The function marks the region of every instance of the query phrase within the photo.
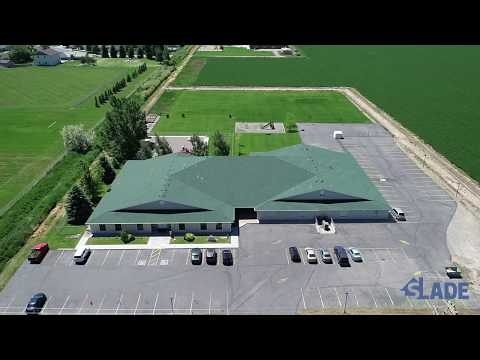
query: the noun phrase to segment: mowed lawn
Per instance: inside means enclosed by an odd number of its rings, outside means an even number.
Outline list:
[[[480,148],[478,144],[478,135],[480,131],[480,94],[477,89],[480,82],[480,46],[298,46],[305,57],[283,59],[209,58],[192,60],[182,76],[177,79],[176,85],[226,85],[303,86],[352,86],[428,143],[475,179],[480,182]]]
[[[208,57],[229,56],[274,56],[273,52],[269,51],[257,51],[244,48],[225,46],[223,51],[196,51],[193,57]]]
[[[108,109],[108,104],[96,109],[93,97],[133,70],[132,66],[128,67],[123,65],[116,66],[112,64],[100,65],[94,67],[80,66],[78,61],[53,67],[40,67],[34,66],[4,69],[0,73],[0,211],[20,194],[54,162],[63,152],[63,142],[60,132],[65,124],[83,124],[90,129],[101,120]],[[147,71],[133,81],[121,93],[120,97],[131,91],[153,70],[153,65]]]

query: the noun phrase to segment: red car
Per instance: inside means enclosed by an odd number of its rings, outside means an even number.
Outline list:
[[[33,247],[31,253],[28,258],[29,262],[32,263],[37,263],[37,264],[41,262],[49,250],[49,248],[48,243],[44,242],[37,245]]]

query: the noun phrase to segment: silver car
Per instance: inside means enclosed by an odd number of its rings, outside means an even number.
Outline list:
[[[362,256],[359,250],[353,247],[349,247],[348,250],[353,261],[358,262],[362,262],[363,260]]]
[[[318,262],[317,259],[317,257],[313,248],[305,248],[305,251],[307,255],[307,261],[308,263],[312,263],[314,264]]]
[[[325,263],[333,263],[333,261],[331,255],[328,251],[329,250],[323,249],[319,249],[319,252],[321,260]]]

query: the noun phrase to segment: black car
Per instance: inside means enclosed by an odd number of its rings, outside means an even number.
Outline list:
[[[295,247],[289,247],[289,251],[291,258],[292,262],[301,262],[301,258],[297,248]]]
[[[223,265],[228,266],[234,265],[233,264],[233,256],[231,250],[227,249],[222,251],[223,263]]]
[[[335,246],[334,248],[334,252],[337,258],[339,265],[343,267],[346,266],[346,267],[350,266],[349,260],[347,252],[344,247],[340,246]]]
[[[43,293],[36,293],[30,300],[26,307],[25,312],[28,314],[38,314],[42,309],[47,299],[46,295]]]
[[[201,249],[195,248],[191,250],[191,263],[194,265],[201,265],[202,261],[202,253]]]
[[[208,265],[216,265],[217,263],[217,252],[214,250],[216,249],[207,249],[206,254],[206,261]]]

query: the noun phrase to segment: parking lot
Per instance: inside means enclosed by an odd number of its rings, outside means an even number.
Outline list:
[[[21,314],[32,294],[42,291],[49,297],[42,314],[293,314],[308,310],[355,308],[362,309],[399,308],[445,308],[446,300],[415,300],[405,297],[400,290],[411,278],[423,276],[425,293],[429,293],[433,282],[453,281],[445,277],[444,268],[451,260],[446,241],[447,228],[456,209],[456,203],[396,146],[390,135],[377,125],[321,124],[299,124],[300,135],[305,143],[351,153],[390,204],[405,210],[407,221],[400,223],[336,223],[336,233],[320,235],[313,224],[247,224],[240,229],[240,249],[233,249],[234,266],[223,266],[220,253],[217,265],[206,265],[204,250],[202,266],[191,265],[190,253],[187,249],[141,250],[94,250],[86,265],[75,265],[72,260],[73,251],[50,251],[40,265],[23,264],[0,295],[0,314]],[[357,263],[350,261],[351,267],[339,267],[335,260],[333,264],[307,264],[305,248],[314,248],[317,254],[320,248],[328,249],[332,253],[335,245],[354,246],[363,254],[363,262]],[[479,308],[480,300],[477,294],[470,293],[470,300],[455,300],[457,308]],[[303,259],[300,263],[292,263],[288,253],[289,246],[297,246]],[[333,130],[342,130],[345,136],[343,140],[332,139]]]

